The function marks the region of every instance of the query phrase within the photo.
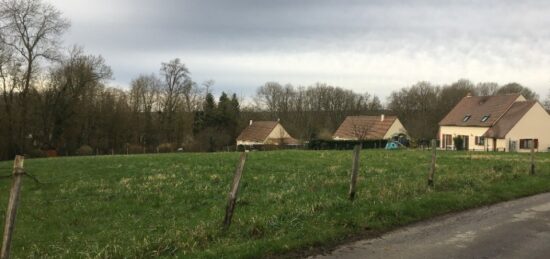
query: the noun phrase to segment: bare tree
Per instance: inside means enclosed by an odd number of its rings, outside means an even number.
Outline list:
[[[439,106],[452,107],[457,103],[451,104],[441,101],[440,102],[442,89],[438,86],[435,86],[428,82],[419,82],[411,86],[403,88],[401,90],[392,92],[388,100],[388,109],[397,115],[405,126],[407,130],[413,137],[421,139],[429,139],[436,135],[438,129],[437,127],[438,123],[449,110]],[[450,94],[446,94],[450,100],[457,97]],[[446,90],[452,90],[453,86],[447,86]],[[448,93],[455,91],[445,91]],[[458,98],[462,98],[460,95]]]
[[[164,83],[161,90],[162,96],[162,122],[165,136],[167,141],[175,141],[176,131],[176,112],[181,104],[182,95],[186,92],[186,87],[189,88],[190,81],[189,72],[185,65],[181,62],[179,58],[172,60],[167,63],[162,63],[161,68],[161,74],[164,78]]]
[[[205,88],[206,90],[206,94],[210,93],[209,91],[211,86],[212,87],[215,83],[215,81],[213,80],[208,80],[206,82],[205,80],[202,84]]]
[[[360,119],[352,117],[351,119],[352,121],[352,131],[353,135],[358,139],[356,140],[366,140],[367,138],[368,133],[371,129],[373,125],[367,122],[362,122]]]
[[[175,58],[177,59],[172,60],[167,63],[162,63],[161,68],[161,74],[164,78],[164,83],[162,87],[163,99],[163,108],[164,112],[169,113],[174,112],[179,104],[180,98],[183,92],[189,78],[189,72],[185,65],[181,62],[179,58]]]
[[[518,93],[524,96],[526,99],[531,100],[538,100],[539,98],[538,94],[529,88],[522,85],[518,83],[512,82],[514,83],[509,83],[500,87],[497,92],[497,94],[505,94]]]
[[[61,16],[61,12],[57,10],[51,5],[39,0],[5,0],[0,2],[0,43],[5,47],[9,48],[14,55],[17,64],[21,64],[23,76],[18,96],[21,114],[20,115],[22,122],[19,128],[18,139],[21,150],[24,148],[24,138],[27,132],[26,126],[28,109],[27,98],[32,86],[31,82],[34,75],[40,59],[53,60],[58,57],[58,52],[61,36],[69,26],[69,22]]]
[[[155,106],[159,102],[158,97],[161,83],[159,79],[153,74],[149,75],[141,75],[136,78],[132,80],[131,84],[130,97],[130,101],[132,108],[134,112],[151,112]]]
[[[7,148],[7,152],[10,158],[17,152],[17,141],[15,138],[15,131],[14,127],[16,123],[15,113],[17,112],[16,101],[16,93],[20,91],[19,89],[21,85],[21,70],[19,65],[14,58],[13,52],[3,44],[0,47],[0,78],[2,86],[2,91],[3,111],[5,116],[1,116],[4,120],[1,124],[6,126],[7,130],[6,136]]]
[[[499,88],[499,86],[497,83],[491,82],[484,82],[482,83],[478,83],[475,88],[474,94],[477,96],[491,96],[496,94]]]
[[[149,75],[141,75],[132,80],[129,94],[130,104],[133,116],[132,124],[134,129],[134,135],[137,139],[138,143],[143,144],[144,146],[156,144],[153,124],[153,111],[160,111],[159,106],[159,94],[161,83],[157,76],[153,74]]]
[[[184,106],[185,112],[189,113],[198,110],[202,103],[204,99],[203,95],[201,94],[203,93],[199,86],[189,78],[185,80],[185,86],[183,90]],[[207,90],[208,92],[208,87]]]
[[[50,74],[48,87],[44,92],[44,109],[43,114],[48,115],[53,122],[51,130],[45,127],[42,135],[46,137],[44,141],[56,146],[60,143],[61,138],[69,123],[74,121],[73,117],[82,115],[92,104],[88,101],[93,100],[98,91],[102,89],[106,81],[112,79],[112,71],[110,67],[105,64],[105,60],[100,56],[86,55],[82,49],[78,47],[74,47],[70,50],[68,58],[61,60],[59,65],[53,68]],[[82,128],[81,138],[85,140],[90,133],[89,126]]]
[[[261,87],[257,91],[255,101],[258,108],[263,109],[267,109],[271,113],[275,114],[280,110],[278,110],[281,96],[282,96],[284,91],[282,86],[276,82],[267,82]]]

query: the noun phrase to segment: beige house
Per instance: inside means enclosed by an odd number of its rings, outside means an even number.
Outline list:
[[[407,135],[407,132],[405,128],[396,116],[389,116],[382,115],[378,116],[347,116],[346,118],[333,135],[333,140],[348,140],[371,139],[389,139],[401,135]]]
[[[539,102],[526,100],[521,94],[510,94],[495,96],[466,96],[449,112],[439,124],[440,128],[438,136],[440,140],[440,148],[447,149],[456,149],[453,138],[460,136],[464,139],[463,148],[467,150],[506,151],[528,152],[533,144],[536,151],[547,151],[550,146],[550,116]]]
[[[241,145],[245,146],[264,145],[295,145],[299,144],[298,141],[291,136],[278,121],[253,121],[251,119],[249,124],[240,134],[237,138],[236,142],[237,146]]]

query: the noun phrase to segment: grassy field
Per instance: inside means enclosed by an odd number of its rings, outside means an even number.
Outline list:
[[[228,258],[263,257],[335,244],[351,236],[382,231],[432,216],[550,190],[550,154],[537,154],[538,170],[536,176],[528,176],[529,156],[524,154],[443,152],[439,155],[434,189],[427,188],[426,181],[430,158],[429,151],[399,151],[363,150],[361,154],[361,166],[356,199],[353,203],[347,200],[347,195],[352,151],[280,151],[251,153],[246,163],[233,224],[228,232],[222,232],[220,227],[224,214],[227,195],[238,158],[238,153],[180,154],[84,157],[26,160],[25,167],[28,172],[38,177],[43,184],[38,185],[28,178],[24,179],[21,201],[12,252],[16,258],[49,257],[84,258],[91,257],[113,258],[122,257],[138,258],[157,256]],[[11,179],[0,179],[0,219],[3,223]],[[0,175],[9,174],[13,162],[0,162]]]

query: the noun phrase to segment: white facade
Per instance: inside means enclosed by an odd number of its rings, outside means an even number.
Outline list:
[[[538,145],[535,151],[542,152],[550,151],[550,116],[539,103],[535,103],[505,136],[504,138],[482,138],[489,127],[440,126],[439,136],[441,149],[455,149],[453,138],[458,136],[467,137],[467,149],[474,151],[503,151],[530,152],[530,146],[520,145],[520,142],[532,139],[536,139]],[[451,140],[449,144],[449,135]]]
[[[389,139],[393,137],[394,136],[401,134],[408,135],[408,134],[405,128],[398,118],[396,118],[394,122],[388,130],[384,136],[384,139]]]
[[[476,137],[482,137],[489,128],[490,127],[472,127],[450,126],[440,126],[440,148],[445,149],[455,149],[454,141],[452,139],[458,136],[463,136],[463,140],[465,135],[468,137],[468,141],[467,146],[469,150],[487,150],[488,147],[490,147],[492,151],[493,143],[485,143],[488,141],[483,141],[483,145],[479,145],[479,142],[475,144]],[[450,143],[446,136],[451,136]]]
[[[530,109],[510,131],[506,136],[507,144],[510,144],[509,149],[521,152],[526,152],[530,151],[530,148],[520,148],[520,139],[538,139],[538,146],[537,151],[550,151],[550,116],[538,102]]]
[[[282,126],[279,122],[264,140],[260,141],[259,141],[237,140],[237,145],[246,145],[248,146],[253,145],[278,144],[280,144],[276,141],[282,139],[287,139],[292,138],[289,134]]]

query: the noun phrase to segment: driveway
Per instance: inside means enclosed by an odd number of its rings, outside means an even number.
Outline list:
[[[550,258],[550,193],[546,193],[529,197],[493,205],[450,215],[419,223],[387,233],[378,238],[364,240],[340,246],[330,254],[310,258],[455,258]]]

